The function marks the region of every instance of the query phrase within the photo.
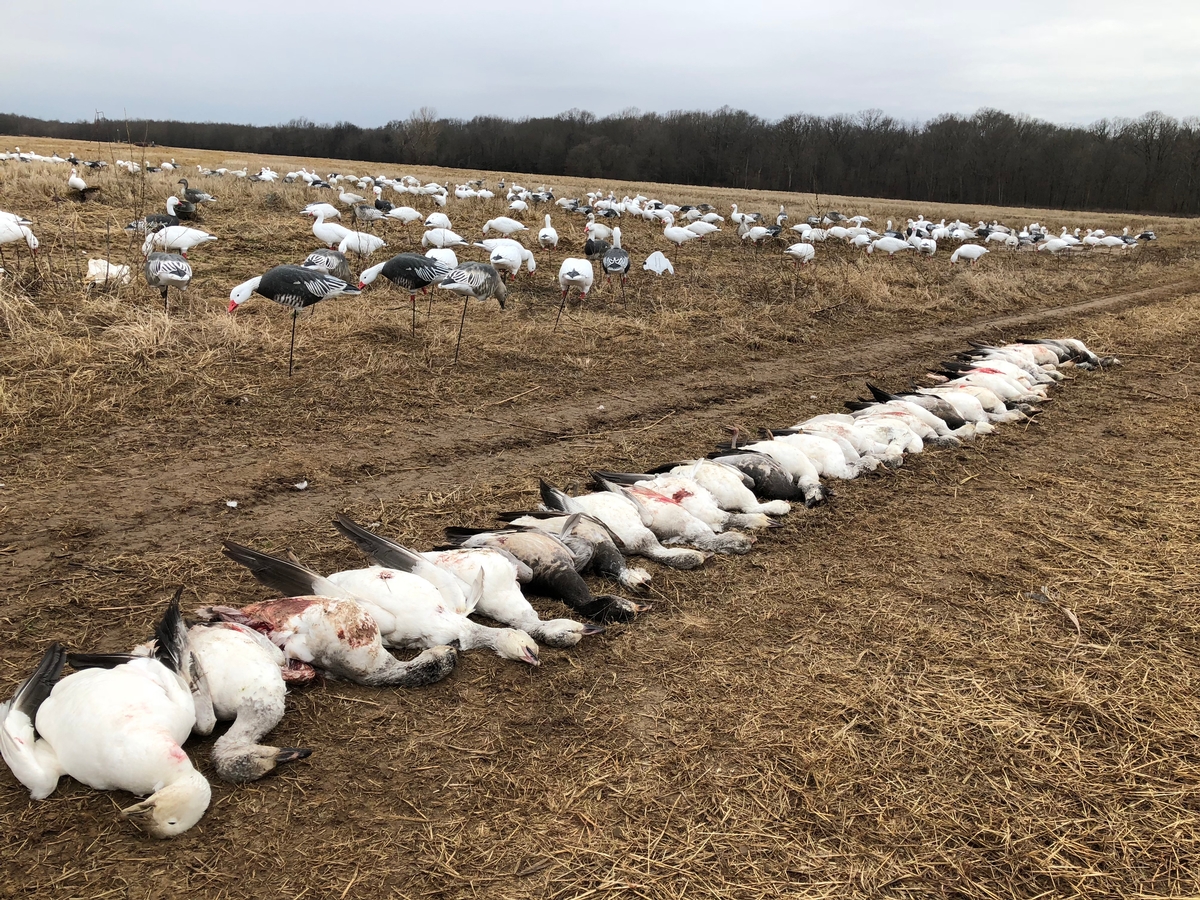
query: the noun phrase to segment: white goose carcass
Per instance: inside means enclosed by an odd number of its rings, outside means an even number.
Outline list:
[[[224,554],[248,568],[257,580],[285,594],[302,592],[306,595],[353,600],[369,613],[377,625],[384,645],[402,648],[427,649],[456,644],[464,651],[478,647],[490,648],[501,657],[535,665],[539,664],[536,642],[525,632],[509,628],[499,629],[481,625],[467,618],[474,609],[482,588],[482,579],[468,592],[442,589],[413,571],[403,571],[377,566],[334,573],[326,578],[292,560],[263,553],[226,541]]]
[[[565,513],[584,513],[602,522],[622,543],[626,553],[645,556],[674,568],[691,569],[700,566],[709,558],[709,554],[693,549],[664,547],[648,526],[653,519],[643,506],[627,496],[606,491],[571,497],[543,482],[542,495],[546,508]]]
[[[39,800],[51,795],[63,774],[98,790],[121,790],[148,798],[122,810],[121,814],[155,837],[166,838],[185,832],[203,817],[211,797],[210,784],[193,766],[181,746],[196,726],[212,730],[213,712],[192,665],[192,655],[176,598],[159,626],[158,658],[131,658],[110,668],[87,668],[59,680],[67,653],[55,643],[11,700],[0,706],[0,752],[16,778]],[[198,723],[197,700],[204,700],[203,717]]]

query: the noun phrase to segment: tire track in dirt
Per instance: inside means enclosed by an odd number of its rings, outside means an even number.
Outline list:
[[[230,532],[232,524],[222,503],[212,500],[214,483],[229,496],[253,496],[254,527],[265,532],[326,516],[343,505],[378,498],[425,497],[431,490],[448,492],[494,472],[498,462],[515,475],[572,468],[586,455],[612,455],[615,446],[659,427],[688,433],[677,452],[698,450],[694,434],[710,432],[714,439],[739,416],[803,415],[816,381],[825,393],[849,398],[867,376],[881,377],[893,366],[905,377],[916,372],[922,358],[942,356],[962,348],[967,340],[1027,328],[1166,301],[1200,290],[1200,281],[1190,280],[1142,290],[898,334],[864,342],[829,344],[798,352],[799,360],[752,361],[737,369],[711,369],[588,393],[568,406],[537,402],[535,393],[517,409],[502,410],[504,403],[448,412],[455,424],[411,444],[347,446],[346,441],[299,436],[313,460],[340,460],[340,477],[326,479],[322,490],[310,493],[261,490],[272,478],[273,459],[226,433],[195,446],[181,446],[172,466],[116,465],[116,474],[96,469],[58,482],[29,499],[8,499],[8,534],[0,535],[10,578],[30,583],[63,558],[61,528],[68,523],[88,531],[86,557],[209,543]],[[102,445],[95,448],[94,459],[121,459]],[[612,413],[596,414],[600,404],[613,405]],[[819,411],[827,411],[828,399],[821,399]],[[241,445],[236,453],[228,445],[235,440]]]

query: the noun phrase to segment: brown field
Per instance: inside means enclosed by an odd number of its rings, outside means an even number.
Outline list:
[[[288,313],[261,297],[226,316],[231,286],[317,246],[300,208],[328,191],[185,176],[220,198],[198,224],[220,240],[190,253],[196,280],[166,317],[121,227],[174,192],[177,175],[82,174],[102,191],[88,204],[66,199],[67,168],[0,163],[0,208],[31,217],[43,248],[35,263],[4,248],[10,276],[0,281],[0,696],[8,696],[53,639],[81,649],[120,650],[140,641],[175,586],[185,585],[185,606],[247,603],[267,594],[219,553],[221,539],[294,550],[317,569],[349,568],[362,560],[327,524],[341,510],[421,549],[436,544],[445,525],[489,525],[497,512],[535,504],[537,477],[579,489],[592,469],[633,470],[709,450],[735,424],[750,431],[837,409],[869,380],[897,387],[973,339],[1074,335],[1124,366],[1067,378],[1032,426],[1008,426],[962,450],[925,452],[896,472],[835,485],[829,507],[795,511],[747,557],[719,557],[693,573],[651,568],[653,611],[567,651],[544,650],[538,670],[470,652],[447,680],[424,690],[387,692],[334,682],[293,692],[274,743],[314,748],[313,756],[248,787],[214,782],[213,805],[197,827],[167,844],[147,841],[116,814],[130,800],[63,781],[51,799],[35,803],[5,769],[0,774],[0,897],[838,897],[1182,897],[1200,893],[1200,611],[1196,556],[1198,474],[1190,459],[1200,379],[1191,357],[1200,329],[1200,225],[1197,221],[819,197],[820,205],[883,220],[912,215],[1156,230],[1161,240],[1128,254],[991,253],[975,268],[916,258],[873,258],[828,242],[805,270],[723,233],[679,251],[645,222],[621,222],[634,263],[627,310],[601,283],[554,335],[558,262],[581,247],[581,220],[551,209],[562,243],[531,279],[520,278],[508,309],[472,304],[458,367],[451,365],[461,306],[439,297],[410,334],[410,306],[381,280],[358,298],[331,300],[299,320],[295,377],[287,378]],[[770,213],[785,202],[794,222],[816,209],[817,197],[659,185],[603,185],[605,189]],[[147,159],[282,171],[313,162],[156,148]],[[85,293],[78,283],[86,258],[133,264],[133,285]],[[502,176],[321,160],[316,170],[459,179]],[[449,201],[446,213],[468,239],[508,204]],[[4,137],[0,145],[110,159],[119,149]],[[385,223],[386,254],[415,248],[421,229]],[[664,249],[678,274],[657,279],[639,268],[649,251]],[[551,178],[560,197],[602,185]],[[206,773],[211,740],[195,740],[193,758]]]

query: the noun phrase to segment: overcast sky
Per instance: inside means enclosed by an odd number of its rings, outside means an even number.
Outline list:
[[[875,108],[906,121],[991,107],[1063,123],[1088,123],[1103,117],[1136,116],[1155,108],[1177,117],[1200,115],[1200,2],[1013,0],[999,3],[848,0],[825,2],[653,2],[545,2],[454,0],[427,3],[273,2],[138,3],[120,0],[97,4],[42,0],[7,5],[0,20],[0,111],[67,120],[126,117],[273,124],[295,118],[376,126],[427,105],[446,117],[551,115],[576,107],[603,116],[632,106],[648,112],[735,106],[773,120],[794,112],[833,114]]]

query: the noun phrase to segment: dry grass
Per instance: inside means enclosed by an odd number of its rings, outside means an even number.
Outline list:
[[[171,845],[148,844],[118,822],[113,798],[64,781],[52,799],[34,804],[6,772],[0,779],[1,896],[138,896],[865,897],[1195,896],[1200,794],[1195,474],[1191,459],[1197,295],[1166,291],[1153,302],[1071,312],[1036,330],[1073,334],[1128,359],[1125,367],[1064,382],[1035,427],[1005,430],[974,447],[916,457],[897,473],[838,486],[831,508],[796,514],[745,558],[716,560],[697,573],[654,570],[655,612],[570,652],[546,651],[537,671],[469,653],[449,680],[422,692],[381,692],[335,683],[293,694],[277,742],[315,747],[314,757],[254,786],[217,785],[207,818]],[[898,385],[972,336],[1013,337],[1019,326],[986,321],[1196,277],[1196,223],[1152,220],[1162,244],[1129,257],[1058,259],[993,253],[975,270],[926,261],[866,259],[829,244],[799,273],[722,235],[714,248],[665,249],[645,225],[622,226],[636,259],[660,247],[676,262],[676,278],[634,280],[629,312],[599,292],[553,336],[554,264],[518,289],[510,312],[472,306],[461,366],[449,367],[459,309],[442,301],[410,337],[407,302],[376,289],[301,319],[296,378],[286,379],[286,314],[262,299],[230,318],[222,312],[230,286],[312,248],[306,222],[290,213],[317,196],[300,187],[203,182],[223,203],[205,213],[220,242],[194,252],[195,286],[166,318],[144,284],[84,295],[74,278],[75,261],[104,248],[141,202],[140,180],[106,174],[94,203],[54,203],[60,172],[0,168],[0,207],[35,217],[45,253],[0,285],[0,465],[3,691],[17,683],[49,640],[113,650],[138,639],[175,583],[187,584],[190,602],[247,602],[261,593],[217,554],[221,538],[294,549],[319,568],[356,562],[326,523],[340,509],[425,547],[449,524],[486,525],[497,511],[530,505],[536,476],[579,485],[591,468],[637,468],[704,450],[735,422],[752,429],[834,409],[869,377]],[[1141,219],[925,208],[924,214],[1118,226]],[[655,186],[663,200],[704,200],[774,212],[772,196]],[[836,198],[831,204],[881,220],[917,211],[902,204]],[[163,149],[182,162],[257,167],[258,161]],[[449,213],[465,235],[502,208]],[[388,249],[408,249],[420,235],[395,228]],[[176,179],[144,188],[161,200]],[[208,740],[193,755],[207,769]]]

